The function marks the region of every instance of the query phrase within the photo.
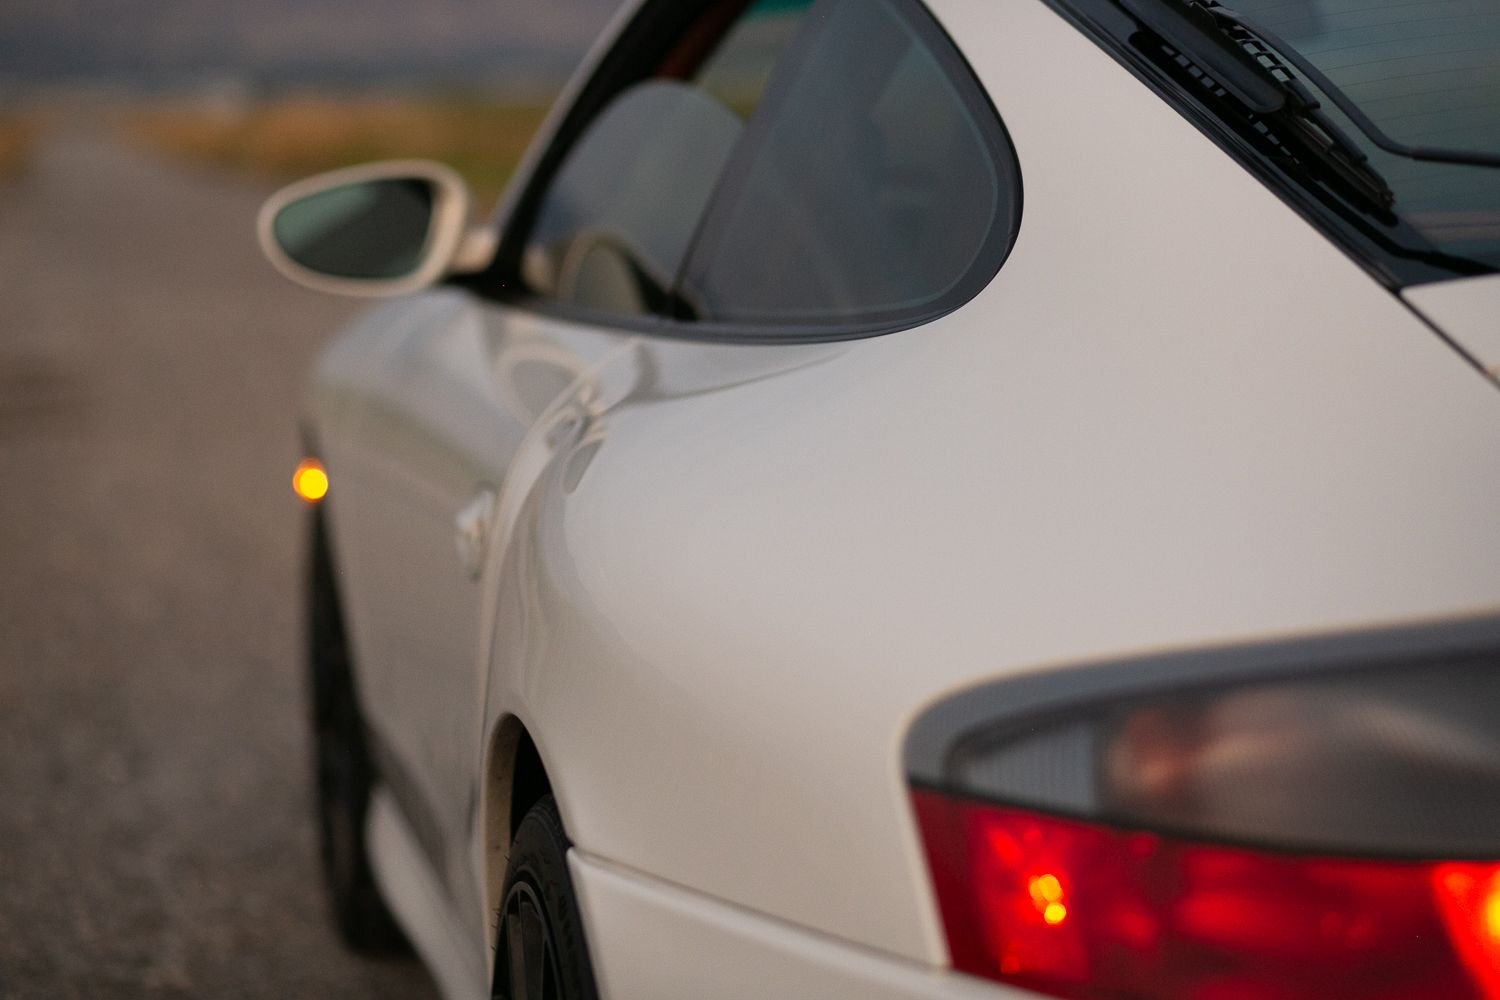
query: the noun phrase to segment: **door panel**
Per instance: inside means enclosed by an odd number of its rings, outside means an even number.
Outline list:
[[[376,370],[343,393],[344,416],[325,448],[339,492],[330,500],[346,582],[345,599],[355,646],[362,699],[381,757],[382,773],[458,910],[479,906],[464,852],[481,746],[485,651],[479,638],[483,589],[477,573],[501,510],[527,477],[525,462],[515,463],[528,434],[589,364],[619,338],[488,305],[451,293],[437,293],[444,305],[412,314],[421,320],[398,335]],[[486,511],[476,500],[486,494],[493,498]]]
[[[380,751],[382,773],[458,914],[481,929],[490,925],[472,853],[496,606],[516,596],[523,608],[505,642],[541,642],[525,613],[532,574],[501,578],[512,544],[523,557],[537,548],[519,542],[537,527],[537,498],[575,485],[605,437],[601,417],[624,392],[651,392],[655,375],[639,366],[638,340],[609,324],[650,331],[673,309],[668,294],[722,172],[764,91],[773,66],[805,15],[812,0],[709,0],[650,7],[670,15],[656,30],[624,36],[629,71],[606,78],[612,93],[573,136],[551,175],[539,177],[536,226],[510,233],[505,245],[519,244],[518,269],[500,280],[506,302],[523,286],[541,309],[562,306],[592,317],[594,327],[445,290],[428,293],[376,313],[359,336],[381,348],[364,358],[353,335],[335,345],[320,377],[319,394],[337,400],[338,419],[319,426],[336,491],[329,500],[364,706]],[[502,655],[494,660],[503,673],[516,663]]]

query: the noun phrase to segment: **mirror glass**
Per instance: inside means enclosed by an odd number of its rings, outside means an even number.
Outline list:
[[[290,202],[277,213],[271,226],[277,244],[296,264],[324,275],[354,279],[388,280],[406,277],[422,267],[437,194],[433,182],[420,178],[384,178],[340,185]]]

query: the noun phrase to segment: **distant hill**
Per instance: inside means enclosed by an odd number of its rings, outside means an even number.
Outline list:
[[[441,86],[484,85],[495,81],[552,84],[569,72],[619,4],[619,0],[0,0],[0,85],[23,89],[50,84],[91,83],[154,89],[229,82],[256,88],[301,84],[428,83]]]

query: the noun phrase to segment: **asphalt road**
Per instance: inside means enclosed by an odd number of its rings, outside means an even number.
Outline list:
[[[264,191],[206,173],[164,164],[82,131],[50,139],[25,177],[0,184],[0,997],[430,998],[435,991],[414,959],[367,961],[341,952],[325,916],[312,827],[298,642],[301,511],[288,488],[296,457],[295,408],[303,372],[324,336],[352,309],[350,303],[297,290],[271,272],[255,250],[251,220]]]

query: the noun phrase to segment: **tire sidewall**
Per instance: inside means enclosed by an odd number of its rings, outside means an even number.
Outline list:
[[[568,841],[553,797],[549,795],[538,801],[525,815],[513,839],[497,922],[495,975],[492,987],[492,998],[508,998],[508,971],[504,916],[516,884],[525,882],[541,905],[542,915],[553,943],[563,1000],[599,1000],[586,941],[581,913],[567,863]]]

